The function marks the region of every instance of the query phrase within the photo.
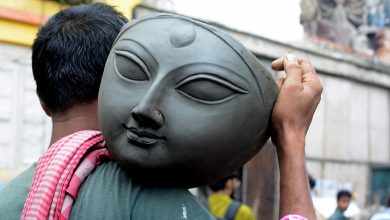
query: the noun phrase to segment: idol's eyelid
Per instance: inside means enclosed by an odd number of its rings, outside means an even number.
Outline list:
[[[151,74],[148,68],[145,64],[136,54],[126,51],[119,50],[115,50],[115,54],[118,55],[123,56],[130,59],[139,65],[146,74],[149,80],[152,78],[151,75]]]
[[[180,79],[176,82],[180,83],[187,78],[198,74],[207,75],[215,77],[216,79],[220,79],[228,82],[236,87],[240,88],[240,90],[244,90],[248,94],[250,83],[240,74],[228,68],[214,63],[200,62],[195,63],[187,64],[173,70],[171,72],[175,72]],[[187,73],[184,76],[183,73]]]
[[[226,87],[238,93],[244,94],[248,94],[248,91],[228,81],[218,77],[211,75],[203,73],[198,74],[192,75],[179,82],[175,87],[177,89],[183,85],[184,85],[193,81],[199,80],[203,79],[211,81],[215,83]]]
[[[217,100],[210,101],[201,99],[199,98],[194,97],[180,90],[177,90],[179,93],[189,98],[198,102],[201,102],[202,103],[211,105],[216,104],[222,103],[228,100],[230,100],[234,98],[237,94],[234,94],[224,98]]]

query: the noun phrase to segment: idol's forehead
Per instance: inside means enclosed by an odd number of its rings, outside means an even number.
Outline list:
[[[160,65],[162,62],[167,63],[173,68],[179,65],[186,65],[196,63],[205,63],[219,65],[227,68],[247,79],[253,82],[253,77],[247,63],[243,59],[238,52],[220,36],[215,34],[212,30],[201,24],[189,20],[176,17],[162,16],[164,17],[155,17],[142,20],[124,27],[117,40],[114,46],[114,50],[132,50],[131,45],[137,44],[153,56],[153,57]],[[242,47],[242,50],[246,49]]]

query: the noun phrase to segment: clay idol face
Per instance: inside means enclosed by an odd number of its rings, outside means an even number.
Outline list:
[[[276,87],[272,80],[260,70],[256,74],[251,70],[246,57],[238,52],[223,37],[213,32],[210,27],[188,19],[171,15],[162,15],[147,18],[125,27],[114,45],[107,62],[99,94],[99,119],[106,142],[114,157],[134,178],[147,183],[177,185],[190,187],[207,183],[225,176],[239,167],[253,156],[261,147],[268,138],[268,124],[271,111],[277,92]],[[262,92],[262,83],[270,92]]]

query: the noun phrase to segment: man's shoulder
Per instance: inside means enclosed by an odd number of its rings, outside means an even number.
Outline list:
[[[138,213],[137,218],[134,219],[167,219],[190,219],[203,220],[215,219],[209,212],[187,189],[171,187],[144,187],[138,198],[136,202],[134,213]]]
[[[31,185],[35,170],[37,164],[33,164],[33,165],[16,177],[5,186],[0,192],[0,216],[5,219],[20,219],[21,214]]]
[[[237,214],[235,220],[255,220],[255,218],[254,214],[252,210],[248,205],[241,203],[241,204],[237,212]]]
[[[344,215],[343,214],[340,210],[336,209],[333,213],[328,219],[331,220],[340,220],[344,219]]]
[[[71,212],[70,219],[137,219],[148,220],[159,219],[163,220],[188,219],[196,219],[203,220],[213,219],[205,208],[186,189],[171,187],[157,187],[145,186],[135,183],[130,175],[114,161],[109,161],[98,166],[94,172],[90,174],[80,189],[79,193]]]
[[[31,185],[35,170],[37,164],[33,164],[28,168],[8,183],[6,185],[1,191],[0,189],[0,201],[3,201],[5,197],[6,198],[10,196],[14,197],[19,196],[27,196],[28,193]],[[7,201],[10,199],[6,199]]]

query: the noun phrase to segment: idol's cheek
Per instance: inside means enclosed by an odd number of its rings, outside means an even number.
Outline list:
[[[224,146],[224,145],[232,147],[233,143],[241,143],[235,138],[230,141],[230,137],[236,137],[237,133],[243,135],[251,133],[250,131],[246,130],[248,122],[242,118],[243,116],[247,117],[248,113],[253,112],[240,108],[236,108],[228,103],[221,104],[210,106],[197,106],[194,104],[189,108],[184,111],[177,112],[174,116],[167,116],[167,128],[172,136],[167,138],[175,143],[182,143],[183,147],[186,145],[189,146],[197,146],[198,149],[204,149],[210,152],[214,151],[219,146]],[[178,109],[185,109],[184,106],[178,106]],[[246,100],[239,100],[238,105]],[[206,145],[208,147],[202,147]],[[226,150],[230,150],[228,147]],[[255,114],[253,117],[256,118]]]

